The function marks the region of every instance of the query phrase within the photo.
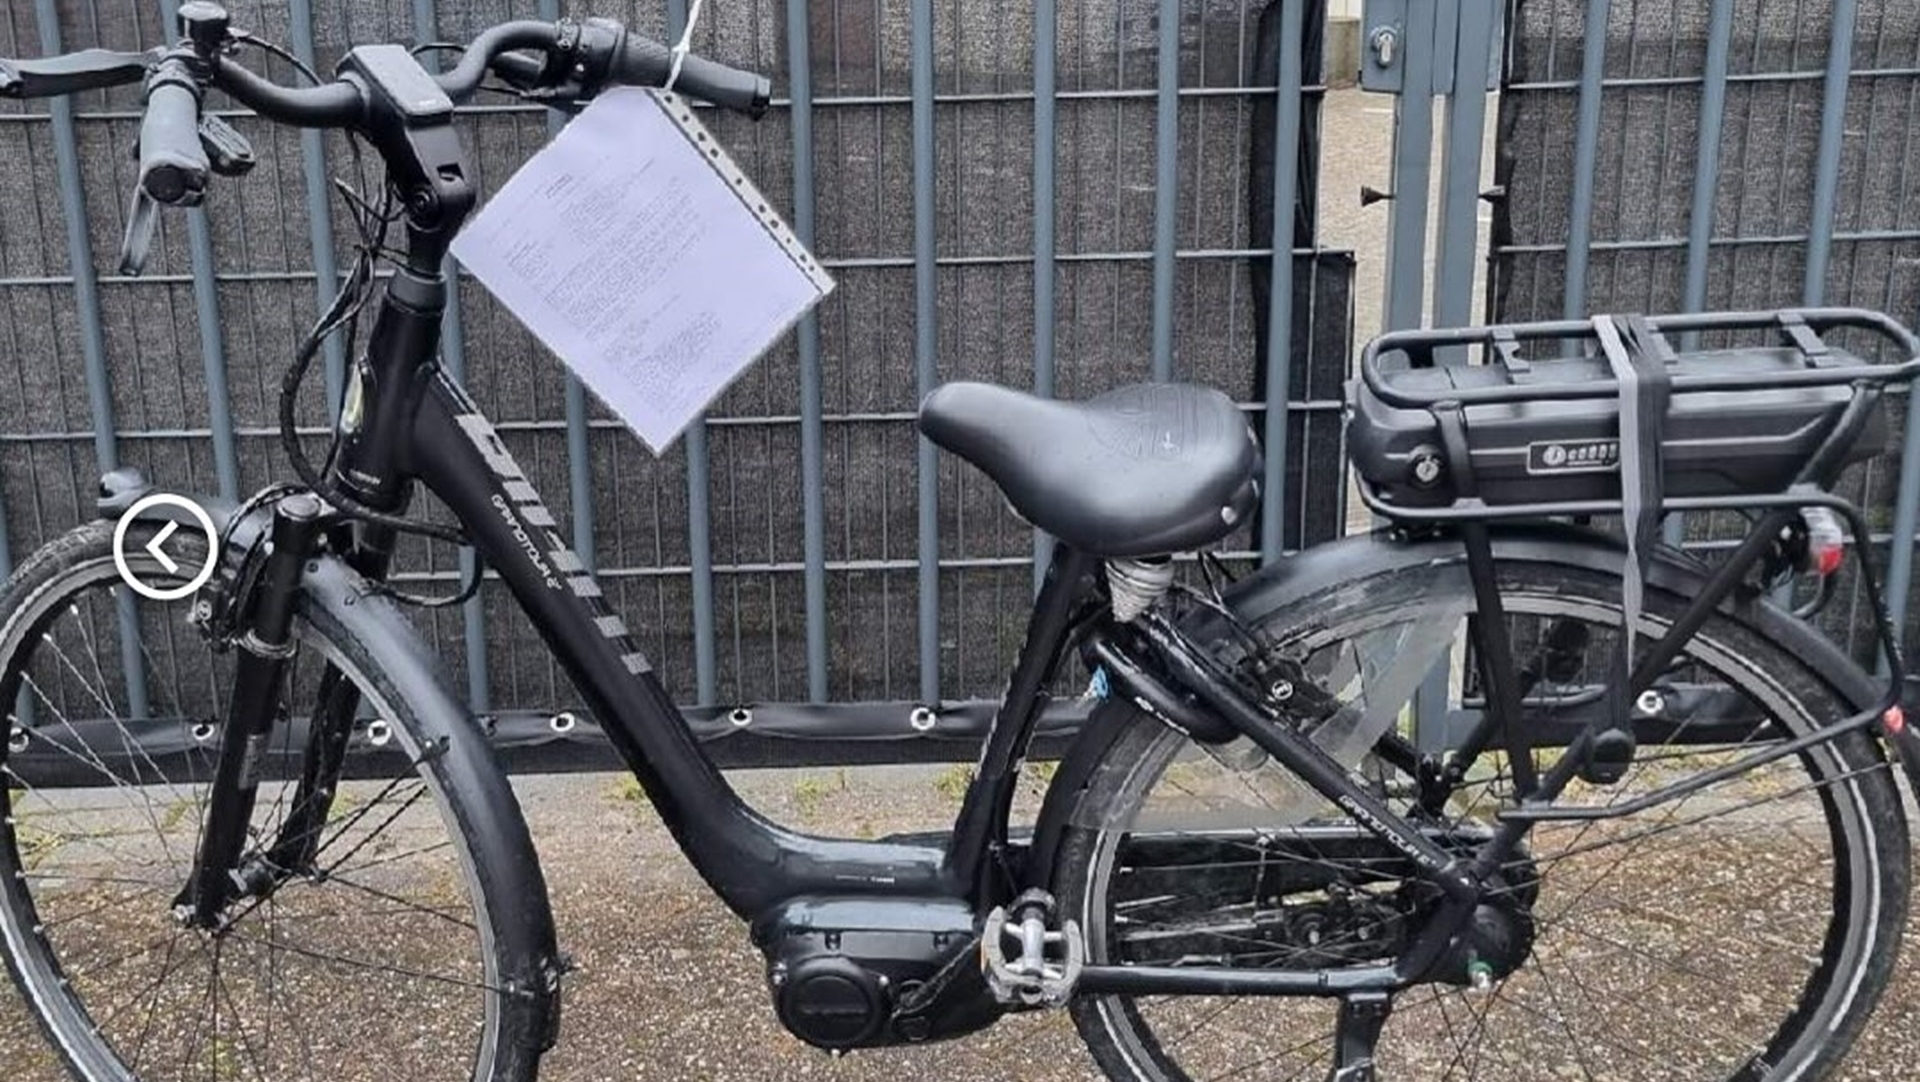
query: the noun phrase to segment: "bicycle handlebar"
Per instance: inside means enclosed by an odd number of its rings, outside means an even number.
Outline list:
[[[41,98],[145,81],[137,192],[122,245],[122,273],[138,274],[153,241],[157,206],[196,206],[204,199],[210,172],[238,176],[253,164],[247,141],[216,117],[201,118],[201,103],[208,87],[219,89],[269,121],[306,128],[346,128],[373,137],[411,126],[416,114],[442,122],[447,104],[468,101],[491,71],[531,98],[565,109],[611,85],[659,85],[672,74],[673,50],[604,18],[558,22],[510,21],[476,35],[454,68],[433,77],[406,61],[399,47],[365,48],[349,53],[334,81],[310,87],[287,87],[251,70],[232,57],[235,45],[248,39],[231,32],[226,12],[215,3],[192,0],[179,9],[185,42],[137,53],[94,49],[34,60],[0,60],[0,98]],[[770,103],[768,78],[688,54],[683,60],[674,89],[699,100],[759,117]]]
[[[589,95],[606,85],[657,85],[665,81],[671,66],[671,49],[609,20],[591,19],[583,23],[523,21],[501,23],[474,37],[456,67],[433,78],[456,104],[470,99],[490,70],[510,71],[522,87],[538,64],[539,78],[556,83],[575,74],[550,62],[563,50],[571,52],[582,90]],[[352,128],[364,123],[367,109],[363,89],[347,77],[315,87],[288,87],[258,74],[227,55],[209,57],[210,84],[271,121],[306,128]],[[171,53],[158,49],[135,53],[91,49],[54,57],[23,60],[0,59],[0,98],[43,98],[133,83],[150,76],[157,83]],[[772,85],[766,77],[691,54],[684,61],[675,89],[692,97],[758,118],[769,105]],[[163,124],[170,133],[178,128],[178,96],[162,93]],[[549,62],[543,65],[512,54],[515,49],[546,52]]]

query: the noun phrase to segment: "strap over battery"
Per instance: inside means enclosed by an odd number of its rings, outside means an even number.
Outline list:
[[[1664,429],[1671,397],[1671,353],[1657,329],[1643,316],[1611,316],[1594,320],[1597,340],[1619,387],[1619,464],[1622,516],[1627,552],[1622,575],[1623,632],[1613,658],[1608,684],[1610,730],[1600,744],[1618,747],[1626,756],[1601,755],[1589,772],[1595,781],[1615,781],[1631,754],[1635,694],[1630,678],[1636,651],[1638,624],[1644,601],[1644,586],[1661,522],[1664,497]]]

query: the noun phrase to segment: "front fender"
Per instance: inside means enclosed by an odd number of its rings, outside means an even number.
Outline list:
[[[1465,562],[1465,550],[1456,538],[1434,537],[1411,540],[1383,531],[1349,537],[1299,552],[1233,584],[1223,598],[1239,618],[1254,622],[1336,583],[1429,565]],[[1029,885],[1046,887],[1073,808],[1111,744],[1140,709],[1116,697],[1104,701],[1091,715],[1062,760],[1043,803],[1026,867]],[[1808,661],[1856,711],[1878,703],[1883,689],[1829,638],[1764,598],[1723,604],[1725,614],[1776,640]],[[1618,574],[1626,568],[1623,543],[1599,531],[1568,525],[1546,523],[1491,526],[1496,560],[1541,563]],[[1647,582],[1684,597],[1697,594],[1710,570],[1687,554],[1659,548],[1647,571]],[[1920,731],[1903,721],[1881,726],[1881,732],[1920,797]],[[1202,611],[1185,630],[1201,642],[1225,635],[1218,615]]]
[[[553,1043],[558,1027],[560,961],[548,895],[537,856],[514,794],[497,762],[482,726],[455,693],[445,665],[404,610],[337,556],[321,555],[310,561],[303,577],[301,606],[359,644],[397,694],[404,695],[413,722],[409,736],[419,755],[437,758],[437,780],[444,789],[461,794],[459,828],[474,851],[473,871],[487,900],[493,940],[503,962],[502,985],[528,1005],[531,1010],[504,1012],[523,1031],[510,1035],[513,1054],[535,1058]],[[135,476],[115,488],[102,480],[101,517],[115,520],[150,489]],[[245,549],[270,520],[270,511],[260,508],[232,526],[233,545]],[[188,495],[206,511],[217,529],[225,529],[240,507],[234,501]],[[162,505],[141,510],[138,521],[193,521],[184,512]]]

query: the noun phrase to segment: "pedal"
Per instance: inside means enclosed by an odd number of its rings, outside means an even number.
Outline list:
[[[989,914],[980,941],[981,966],[989,988],[999,1003],[1032,1007],[1064,1005],[1073,994],[1085,962],[1085,942],[1076,921],[1056,921],[1056,904],[1049,894],[1036,890],[1024,893],[1008,907],[998,907]]]

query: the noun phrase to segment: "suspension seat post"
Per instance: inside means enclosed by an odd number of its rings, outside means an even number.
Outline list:
[[[325,505],[312,493],[300,492],[278,502],[274,507],[269,550],[243,634],[239,637],[236,669],[204,829],[187,895],[179,903],[190,907],[183,915],[196,927],[215,928],[221,908],[250,885],[236,879],[238,864],[278,709],[287,664],[294,652],[292,623],[301,575],[318,537]]]

